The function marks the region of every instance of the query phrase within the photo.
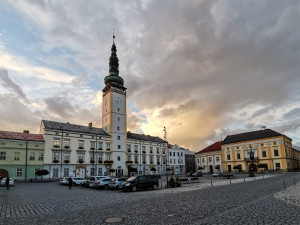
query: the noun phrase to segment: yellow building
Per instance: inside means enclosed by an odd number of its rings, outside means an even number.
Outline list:
[[[261,172],[264,170],[279,171],[286,171],[299,169],[300,161],[300,152],[294,148],[292,148],[292,139],[284,135],[270,129],[265,129],[263,126],[261,130],[227,136],[222,143],[222,154],[223,170],[228,172],[237,171],[249,172],[250,167],[250,171]]]

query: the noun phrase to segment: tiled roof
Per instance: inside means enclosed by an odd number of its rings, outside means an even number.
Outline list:
[[[273,137],[282,136],[284,135],[270,129],[264,129],[266,130],[260,130],[249,132],[232,135],[228,135],[224,140],[222,143],[223,144],[228,144],[233,143],[246,141],[258,139]]]
[[[162,139],[161,138],[148,135],[143,134],[139,134],[128,132],[127,133],[127,138],[129,139],[133,139],[145,141],[150,141],[154,142],[167,143],[167,142]]]
[[[105,132],[102,128],[91,127],[91,128],[88,126],[77,125],[68,123],[63,123],[52,121],[42,120],[43,125],[44,123],[45,129],[47,129],[60,130],[74,132],[82,133],[86,133],[100,135],[105,135],[109,136],[109,134]]]
[[[18,140],[39,141],[44,142],[44,138],[42,134],[36,134],[24,133],[14,132],[4,131],[0,131],[0,139],[7,139]]]
[[[222,141],[218,141],[220,142],[215,142],[215,143],[205,148],[198,152],[198,153],[202,153],[206,152],[213,151],[221,150],[221,147]]]

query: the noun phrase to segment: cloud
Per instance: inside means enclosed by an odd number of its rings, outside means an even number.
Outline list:
[[[37,89],[34,94],[41,102],[42,111],[52,118],[71,119],[78,123],[86,123],[87,119],[101,121],[99,112],[94,111],[101,105],[95,104],[97,92],[103,88],[103,79],[108,72],[108,59],[110,52],[112,28],[116,28],[116,41],[120,63],[120,74],[124,79],[127,90],[128,102],[133,102],[132,107],[137,108],[138,113],[128,110],[128,127],[133,131],[140,127],[147,134],[163,137],[162,127],[167,126],[169,141],[197,151],[205,147],[210,142],[219,140],[229,134],[259,129],[263,125],[295,137],[300,135],[297,109],[300,105],[298,86],[300,82],[299,47],[300,31],[296,29],[299,18],[299,8],[296,2],[269,1],[265,0],[257,2],[244,1],[240,4],[230,1],[119,1],[110,3],[99,1],[90,1],[86,4],[80,1],[65,2],[55,1],[14,1],[10,2],[25,20],[39,35],[43,41],[39,50],[46,54],[39,58],[49,66],[58,66],[68,71],[72,71],[73,75],[42,67],[22,67],[24,60],[9,54],[0,56],[0,66],[7,69],[10,74],[17,73],[33,79],[51,82],[51,89],[44,82],[39,90],[44,95],[39,97]],[[29,99],[33,96],[28,87],[23,87]],[[67,53],[51,54],[57,49],[64,49]],[[49,109],[47,114],[44,108]],[[83,112],[87,113],[85,118]]]
[[[7,89],[12,91],[22,98],[26,103],[30,103],[22,89],[22,88],[9,77],[7,70],[0,68],[0,83]]]

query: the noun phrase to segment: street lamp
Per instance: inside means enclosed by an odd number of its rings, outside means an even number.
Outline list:
[[[249,166],[249,174],[252,178],[252,176],[254,177],[255,164],[253,163],[254,159],[255,149],[254,150],[250,144],[249,148],[250,146],[248,153],[250,157],[251,164]]]

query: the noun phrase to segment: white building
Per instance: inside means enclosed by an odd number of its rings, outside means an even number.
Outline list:
[[[115,43],[113,43],[111,50],[111,55],[109,61],[109,75],[104,78],[105,86],[103,90],[102,109],[102,128],[94,128],[91,123],[87,126],[83,126],[44,120],[41,122],[40,133],[44,134],[45,142],[45,155],[44,168],[50,170],[50,177],[60,177],[72,175],[82,177],[94,175],[100,175],[113,174],[128,175],[130,166],[136,168],[139,174],[149,174],[152,167],[155,168],[157,173],[166,173],[166,158],[167,142],[158,137],[127,132],[126,95],[126,90],[123,79],[119,75],[119,64],[117,56]],[[116,171],[111,173],[112,169]]]
[[[168,168],[170,168],[172,173],[180,175],[180,174],[184,174],[186,173],[185,168],[185,155],[186,149],[182,148],[175,144],[176,145],[170,145],[169,143],[168,148]]]

